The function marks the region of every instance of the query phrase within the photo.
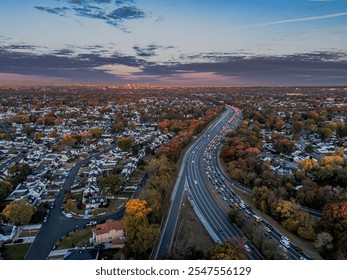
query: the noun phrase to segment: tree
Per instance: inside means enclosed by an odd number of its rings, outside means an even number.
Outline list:
[[[205,253],[205,258],[209,260],[242,260],[244,259],[244,255],[235,248],[235,247],[228,243],[223,243],[225,244],[218,244],[214,246],[209,250]]]
[[[121,188],[125,183],[125,180],[123,176],[119,174],[112,174],[101,178],[99,182],[99,186],[102,192],[105,193],[112,195],[114,195],[118,194]]]
[[[319,135],[324,139],[328,139],[328,138],[332,137],[333,133],[333,130],[327,127],[323,127],[325,128],[320,128],[318,131]]]
[[[113,133],[122,132],[124,129],[124,124],[121,122],[117,122],[113,124],[111,129],[111,133]]]
[[[126,235],[128,242],[127,247],[128,251],[128,255],[140,259],[147,257],[153,247],[158,234],[159,234],[159,226],[156,224],[150,224],[148,219],[148,215],[152,212],[151,208],[147,207],[147,203],[145,200],[137,199],[132,199],[127,202],[125,206],[125,213],[122,219],[122,222],[125,227]]]
[[[333,238],[331,234],[327,232],[322,232],[317,234],[316,239],[314,242],[314,245],[317,250],[324,256],[330,251],[333,249]]]
[[[309,153],[313,152],[314,148],[312,144],[308,144],[305,148],[305,152],[308,153]]]
[[[0,201],[1,201],[5,200],[12,191],[13,190],[13,186],[10,181],[5,181],[1,180],[0,183]]]
[[[68,198],[64,206],[64,210],[67,212],[73,211],[72,210],[74,207],[74,203],[73,199],[69,198],[69,200]]]
[[[3,215],[8,221],[17,225],[25,225],[29,224],[33,215],[36,211],[36,207],[30,204],[24,199],[21,200],[13,201],[5,207],[5,208],[2,213]]]
[[[317,166],[317,164],[315,160],[314,159],[306,158],[305,160],[304,158],[301,162],[300,161],[298,165],[299,169],[303,170],[305,173],[306,174],[310,171],[315,167]]]
[[[60,125],[61,124],[62,124],[64,120],[63,119],[62,117],[58,116],[55,121],[55,123]]]
[[[163,156],[163,157],[151,159],[146,166],[146,170],[149,174],[150,176],[154,176],[169,175],[169,176],[173,175],[174,171],[174,165],[171,163],[169,161],[166,157]]]
[[[2,181],[1,179],[0,184],[0,208],[1,210],[4,205],[4,202],[7,197],[9,196],[13,189],[13,185],[8,181]]]
[[[323,217],[321,221],[321,225],[328,231],[334,234],[333,235],[333,236],[337,236],[340,232],[346,231],[347,227],[347,200],[342,202],[330,203],[326,205],[323,209]]]
[[[67,134],[69,135],[66,135],[62,138],[61,143],[62,146],[73,146],[75,144],[76,140],[71,134]]]
[[[122,150],[123,151],[128,151],[132,146],[132,139],[129,137],[123,137],[119,139],[118,138],[117,144],[118,148]]]
[[[131,121],[128,125],[128,128],[133,131],[137,128],[137,127],[136,123],[132,122]]]
[[[252,200],[256,208],[260,210],[265,213],[269,213],[270,209],[270,205],[272,204],[274,197],[274,195],[272,191],[270,190],[265,186],[261,187],[257,187],[253,188],[252,193]]]
[[[97,139],[102,137],[103,133],[103,129],[101,128],[92,128],[94,129],[90,129],[91,136],[92,138],[96,138]]]
[[[341,260],[346,260],[347,258],[347,230],[344,231],[344,232],[338,235],[336,239],[337,239],[334,247],[334,251],[333,255],[334,259]]]
[[[273,216],[277,217],[280,221],[294,217],[294,215],[297,209],[297,205],[291,201],[285,200],[280,199],[272,204],[271,206],[272,208],[272,212]]]

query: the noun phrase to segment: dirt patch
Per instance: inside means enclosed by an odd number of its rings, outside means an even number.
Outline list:
[[[173,246],[172,251],[173,249],[174,254],[178,254],[180,257],[184,257],[187,252],[193,248],[197,250],[205,251],[211,248],[214,244],[214,243],[210,236],[196,215],[189,202],[185,195],[177,223],[176,229],[176,233],[174,239]]]

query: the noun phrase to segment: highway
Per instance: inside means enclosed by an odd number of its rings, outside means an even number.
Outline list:
[[[221,165],[219,156],[221,145],[218,145],[218,149],[216,154],[215,152],[215,157],[213,157],[213,161],[212,164],[217,172],[224,182],[230,183],[232,187],[236,187],[237,188],[243,192],[249,194],[251,194],[252,189],[242,184],[237,181],[230,178],[225,172]],[[316,218],[320,219],[324,216],[323,215],[322,211],[299,205],[299,206],[301,210],[306,212],[312,216]]]
[[[255,226],[262,226],[264,230],[264,234],[269,238],[276,240],[279,244],[280,248],[285,252],[293,259],[310,259],[312,258],[289,240],[285,241],[283,240],[287,238],[277,231],[267,222],[250,208],[232,189],[236,187],[244,193],[249,193],[252,191],[245,186],[231,179],[225,174],[220,165],[219,158],[219,151],[222,144],[222,140],[227,132],[234,129],[241,118],[241,114],[232,121],[226,124],[222,129],[222,133],[214,137],[211,141],[205,152],[202,162],[204,162],[204,169],[210,182],[221,196],[227,205],[240,210],[246,218],[255,219]],[[311,211],[313,209],[307,209]]]
[[[220,243],[236,238],[247,240],[242,233],[235,225],[231,223],[227,214],[216,201],[206,185],[208,181],[207,175],[204,169],[204,155],[208,147],[212,140],[233,117],[235,112],[229,107],[215,122],[213,122],[201,137],[189,148],[184,157],[180,172],[171,199],[171,204],[167,220],[164,226],[163,230],[155,256],[156,260],[162,258],[165,254],[170,252],[172,245],[179,212],[184,193],[186,192],[194,208],[199,214],[199,218],[204,221],[204,225],[215,242]],[[252,244],[247,241],[248,248],[245,253],[247,259],[264,259]]]

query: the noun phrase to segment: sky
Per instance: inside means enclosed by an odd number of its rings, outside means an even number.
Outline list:
[[[0,84],[120,84],[147,83],[155,85],[249,86],[264,85],[347,85],[347,0],[126,0],[0,0]]]

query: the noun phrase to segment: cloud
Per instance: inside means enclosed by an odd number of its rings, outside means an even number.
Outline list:
[[[347,54],[343,53],[323,52],[296,54],[284,56],[236,56],[232,53],[230,56],[217,54],[214,58],[212,53],[208,54],[210,58],[209,61],[199,62],[189,62],[190,58],[184,63],[157,64],[147,65],[143,67],[141,73],[134,73],[137,75],[172,77],[173,78],[178,75],[182,77],[195,73],[196,76],[208,73],[213,73],[218,76],[229,77],[231,83],[236,79],[244,84],[254,85],[258,84],[262,85],[285,84],[297,85],[338,84],[343,85],[347,84]],[[206,54],[201,54],[202,58],[206,59]]]
[[[57,50],[52,53],[53,55],[60,56],[70,56],[74,54],[75,54],[74,50],[66,48],[58,50]]]
[[[66,12],[70,9],[69,8],[65,7],[57,7],[53,8],[38,6],[34,6],[34,8],[40,11],[42,11],[57,15],[62,16],[66,16]]]
[[[34,8],[40,11],[46,12],[57,15],[62,16],[72,15],[100,20],[117,28],[126,32],[129,32],[123,25],[125,21],[145,18],[147,17],[147,13],[133,5],[136,1],[126,0],[117,1],[109,0],[64,0],[66,1],[59,0],[55,0],[60,3],[64,5],[60,7],[51,7],[35,6]]]
[[[97,67],[112,64],[118,64],[128,66],[139,67],[146,64],[146,62],[137,58],[119,53],[115,53],[108,55],[104,55],[100,52],[87,52],[81,53],[71,48],[67,48],[60,50],[56,50],[52,53],[40,54],[29,52],[22,52],[12,51],[6,48],[6,46],[0,46],[0,73],[4,73],[46,77],[54,77],[68,79],[79,82],[88,81],[108,82],[115,79],[115,76],[109,74],[103,70],[98,70]]]
[[[38,48],[39,47],[35,45],[23,44],[13,44],[5,46],[6,49],[11,50],[34,50]]]
[[[174,48],[173,46],[163,46],[154,44],[150,44],[145,47],[142,48],[137,45],[136,44],[133,48],[138,56],[143,57],[151,57],[156,56],[156,51],[161,49],[164,50]]]
[[[137,19],[145,18],[145,13],[141,10],[136,7],[129,6],[125,6],[114,10],[108,14],[107,13],[108,20],[105,21],[111,25],[118,26],[122,21],[126,20]]]
[[[347,12],[339,12],[341,13],[327,14],[328,15],[315,16],[299,18],[290,19],[275,21],[270,22],[262,23],[247,25],[239,27],[233,28],[234,29],[241,29],[255,27],[260,27],[276,25],[291,23],[300,22],[315,21],[334,18],[340,17],[347,16]]]
[[[276,85],[280,84],[287,85],[347,85],[347,54],[342,52],[323,52],[303,53],[280,56],[274,56],[238,55],[234,53],[203,53],[186,56],[181,56],[179,60],[167,62],[150,62],[151,55],[160,49],[169,47],[152,44],[143,47],[135,46],[134,50],[140,53],[148,51],[145,55],[132,56],[112,51],[105,52],[106,48],[98,45],[79,48],[70,46],[47,53],[35,53],[30,50],[38,46],[13,44],[11,50],[8,45],[0,46],[0,73],[40,77],[68,79],[74,82],[106,83],[133,82],[167,83],[217,85],[237,84],[242,85]],[[20,50],[29,50],[25,52]]]
[[[115,4],[120,5],[129,4],[133,4],[136,2],[133,0],[116,0],[115,3]]]
[[[100,70],[104,71],[109,74],[117,76],[119,78],[127,80],[135,80],[139,78],[133,74],[137,74],[142,73],[142,71],[141,67],[129,66],[118,64],[110,64],[108,65],[104,65],[97,67],[95,67],[96,70]]]

